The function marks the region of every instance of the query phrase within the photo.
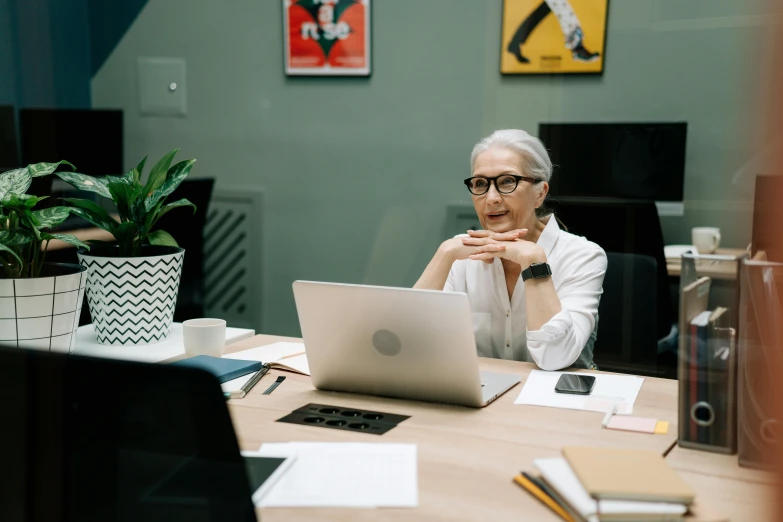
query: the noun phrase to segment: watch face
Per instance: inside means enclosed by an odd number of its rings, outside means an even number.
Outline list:
[[[530,266],[531,273],[534,278],[545,277],[551,275],[551,272],[547,263],[535,263]]]

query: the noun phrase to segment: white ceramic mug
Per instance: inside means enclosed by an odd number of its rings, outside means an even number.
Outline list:
[[[221,319],[205,318],[188,320],[183,322],[183,332],[185,353],[189,356],[205,355],[221,358],[225,343],[226,321]]]
[[[713,254],[719,246],[721,238],[720,229],[715,227],[696,227],[692,229],[692,244],[697,247],[699,254]]]

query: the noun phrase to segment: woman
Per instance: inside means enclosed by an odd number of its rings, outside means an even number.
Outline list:
[[[471,155],[472,176],[465,181],[483,229],[447,240],[441,245],[414,287],[419,288],[466,292],[470,301],[479,356],[535,362],[543,370],[557,370],[574,365],[583,368],[593,367],[593,345],[596,338],[598,306],[607,263],[604,251],[597,245],[561,229],[554,216],[542,209],[552,172],[552,164],[542,143],[523,130],[499,130],[476,144]]]

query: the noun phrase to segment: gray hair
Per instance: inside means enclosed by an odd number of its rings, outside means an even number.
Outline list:
[[[525,131],[517,129],[496,130],[489,136],[484,138],[475,145],[471,154],[471,170],[478,155],[492,148],[500,148],[509,150],[519,153],[523,158],[525,171],[533,177],[549,182],[552,174],[552,164],[547,151],[542,142]]]
[[[548,183],[552,175],[552,162],[544,145],[539,139],[522,130],[516,129],[497,130],[477,143],[474,147],[471,154],[471,172],[478,155],[490,149],[499,148],[517,152],[523,159],[523,167],[527,174],[537,179],[542,179]],[[542,219],[552,213],[543,202],[535,211],[537,218]],[[539,183],[539,190],[544,190]],[[561,221],[561,227],[565,227]]]

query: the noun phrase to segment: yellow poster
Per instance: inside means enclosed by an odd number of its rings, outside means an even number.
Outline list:
[[[587,73],[599,73],[603,71],[608,0],[504,0],[501,51],[501,72],[505,74]]]

